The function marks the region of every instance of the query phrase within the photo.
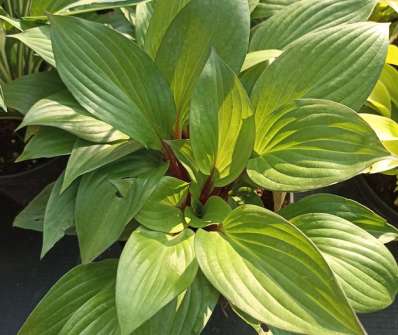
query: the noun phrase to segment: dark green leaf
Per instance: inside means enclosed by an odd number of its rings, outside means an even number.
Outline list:
[[[86,265],[81,265],[71,270],[56,283],[45,296],[26,321],[17,335],[59,335],[63,327],[79,308],[102,291],[106,287],[114,283],[117,263],[114,259]]]
[[[63,81],[79,103],[91,113],[142,144],[154,148],[160,148],[160,139],[166,139],[171,138],[172,130],[175,120],[175,108],[170,91],[167,84],[148,55],[121,34],[106,26],[77,18],[70,17],[52,16],[51,19],[53,47],[57,64],[57,68]]]

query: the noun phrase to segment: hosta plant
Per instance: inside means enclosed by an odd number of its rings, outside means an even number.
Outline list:
[[[49,185],[16,219],[15,226],[43,231],[43,257],[65,233],[78,235],[82,263],[59,280],[27,319],[18,334],[115,334],[128,335],[155,334],[184,335],[201,333],[218,301],[224,299],[238,315],[262,334],[266,325],[273,334],[366,334],[356,315],[384,309],[394,301],[398,288],[398,266],[384,244],[397,239],[398,231],[381,217],[356,202],[333,195],[318,194],[286,206],[285,192],[312,190],[348,179],[391,157],[371,127],[357,113],[373,89],[384,65],[388,46],[388,25],[366,22],[376,2],[370,0],[301,0],[281,10],[257,27],[250,40],[250,11],[248,0],[157,0],[138,4],[135,11],[135,42],[105,25],[70,16],[49,15],[49,55],[65,88],[36,102],[24,118],[23,126],[45,126],[55,131],[50,140],[42,137],[30,146],[30,154],[62,153],[70,155],[66,170],[53,185]],[[120,259],[95,261],[109,246],[118,241],[126,241]],[[37,47],[28,37],[25,43],[38,53]],[[58,129],[68,136],[57,135]]]

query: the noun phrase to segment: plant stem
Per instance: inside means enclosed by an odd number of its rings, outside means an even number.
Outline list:
[[[162,142],[164,156],[166,160],[170,162],[169,173],[173,176],[177,178],[185,181],[189,181],[188,175],[185,169],[179,162],[175,156],[174,153],[168,144],[164,142]]]

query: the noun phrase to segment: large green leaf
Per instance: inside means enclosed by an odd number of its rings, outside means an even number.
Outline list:
[[[213,286],[235,306],[252,317],[264,323],[298,333],[326,335],[339,334],[365,334],[329,267],[316,247],[295,227],[281,217],[260,207],[248,205],[237,208],[225,219],[219,231],[198,230],[195,240],[195,250],[200,267]]]
[[[13,225],[15,227],[37,231],[43,231],[43,225],[46,207],[52,191],[53,185],[55,184],[51,183],[44,188],[39,194],[35,196],[31,202],[16,216],[14,220]]]
[[[391,117],[391,108],[392,110],[391,101],[391,97],[389,93],[389,92],[385,86],[382,81],[379,80],[376,84],[371,94],[368,98],[368,102],[382,115],[387,117]]]
[[[211,315],[219,297],[219,293],[215,290],[204,276],[200,270],[197,275],[191,286],[184,292],[163,308],[153,317],[136,330],[132,335],[157,335],[162,334],[185,335],[199,335],[202,331]]]
[[[10,82],[3,87],[6,105],[10,108],[15,109],[25,115],[36,102],[50,95],[65,89],[64,85],[55,71],[48,72],[41,72],[24,76]]]
[[[76,140],[75,136],[71,135],[64,131],[59,129],[47,127],[41,127],[38,131],[29,141],[25,146],[23,151],[21,155],[17,158],[16,162],[17,162],[39,158],[49,158],[59,156],[67,155],[71,153]]]
[[[118,240],[127,225],[135,216],[144,204],[147,198],[151,195],[159,181],[168,168],[158,158],[139,152],[83,176],[80,183],[76,199],[75,216],[75,221],[79,242],[81,256],[83,263],[90,262]],[[124,178],[133,178],[126,182],[123,193],[112,183],[116,180],[123,182]]]
[[[115,141],[128,139],[128,136],[116,130],[108,124],[95,118],[80,106],[72,96],[66,91],[61,91],[38,101],[25,116],[23,121],[20,127],[34,125],[39,125],[55,127],[65,130],[85,140],[98,143],[106,143]]]
[[[393,66],[386,64],[384,67],[380,77],[380,80],[383,84],[387,90],[390,96],[392,102],[397,108],[398,106],[398,86],[397,88],[396,83],[398,80],[398,72]]]
[[[86,265],[81,265],[71,270],[56,283],[45,296],[26,321],[17,335],[59,335],[63,327],[79,308],[88,301],[99,293],[106,287],[114,283],[117,263],[114,259]]]
[[[174,236],[148,230],[144,228],[139,228],[133,232],[126,245],[121,256],[118,269],[116,292],[116,303],[120,325],[122,330],[122,335],[129,335],[190,286],[197,274],[197,264],[195,258],[193,245],[194,239],[194,233],[188,229]]]
[[[55,67],[55,63],[50,36],[50,30],[49,26],[41,26],[25,30],[24,32],[10,36],[17,39],[26,45],[33,50],[47,62],[51,65]]]
[[[61,193],[61,189],[63,182],[64,174],[62,174],[57,180],[52,188],[50,196],[48,200],[45,212],[43,226],[43,242],[42,246],[41,257],[44,257],[53,246],[65,235],[66,231],[74,225],[75,203],[77,188],[77,182],[65,192]]]
[[[193,95],[190,116],[190,131],[191,143],[195,160],[201,172],[212,177],[214,184],[221,187],[230,183],[241,174],[251,154],[254,142],[255,128],[253,115],[248,97],[243,87],[236,76],[213,50],[199,80]]]
[[[211,47],[215,48],[220,57],[238,74],[244,59],[248,48],[250,18],[247,0],[191,0],[180,12],[173,21],[163,39],[156,56],[156,62],[165,75],[169,82],[174,95],[177,108],[177,132],[181,131],[187,118],[190,101],[196,83],[209,56]]]
[[[145,38],[145,42],[144,45],[146,50],[153,59],[156,55],[163,38],[172,22],[177,15],[191,0],[157,0],[153,2],[153,13],[149,22]]]
[[[374,312],[385,308],[394,302],[398,289],[398,267],[394,258],[385,246],[373,236],[348,221],[333,215],[318,213],[299,216],[291,220],[304,234],[314,242],[337,277],[351,305],[358,312]]]
[[[160,139],[171,138],[172,130],[175,120],[175,108],[167,82],[163,79],[152,60],[137,46],[121,34],[106,26],[77,18],[70,17],[52,16],[51,19],[53,47],[57,64],[57,68],[63,81],[79,103],[91,113],[142,144],[154,148],[160,148]]]
[[[147,199],[145,204],[136,217],[137,221],[148,229],[169,233],[177,233],[183,230],[185,222],[181,208],[188,194],[189,183],[169,176],[164,176],[157,186],[156,191]]]
[[[267,125],[261,130],[263,139],[262,143],[263,151],[257,152],[258,156],[250,160],[248,166],[248,174],[255,183],[270,190],[281,191],[300,191],[318,188],[348,179],[360,173],[377,161],[389,156],[374,132],[361,118],[356,112],[340,104],[329,101],[304,99],[285,106],[268,115]]]
[[[357,110],[363,105],[371,92],[378,78],[384,64],[388,42],[388,26],[384,24],[378,24],[367,22],[352,24],[342,25],[308,34],[294,43],[265,70],[255,86],[251,95],[254,108],[257,129],[255,149],[258,153],[266,149],[265,146],[268,141],[264,134],[263,129],[268,127],[270,114],[281,106],[299,98],[316,98],[332,100]]]
[[[84,334],[91,335],[120,335],[120,329],[117,317],[115,303],[115,284],[110,284],[101,291],[86,302],[79,308],[65,324],[59,334],[60,335],[80,335]]]
[[[352,200],[348,199],[332,194],[316,194],[307,197],[280,210],[279,214],[288,220],[292,219],[297,216],[312,213],[319,213],[332,214],[348,221],[356,225],[369,233],[382,242],[387,243],[395,239],[398,239],[398,229],[388,223],[385,219],[361,204]]]
[[[77,140],[72,151],[66,168],[62,190],[63,191],[69,187],[75,179],[89,172],[113,162],[138,150],[142,147],[141,146],[131,141],[124,141],[111,144],[95,144],[80,140]]]
[[[277,49],[283,49],[290,43],[310,32],[315,30],[339,25],[345,23],[364,21],[369,17],[376,3],[376,0],[324,0],[320,1],[308,0],[297,1],[294,5],[285,8],[257,27],[252,37],[250,44],[250,50]]]

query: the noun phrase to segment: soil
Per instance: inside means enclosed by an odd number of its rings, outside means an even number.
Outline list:
[[[0,120],[0,176],[14,174],[26,171],[31,169],[37,166],[40,162],[40,160],[33,160],[15,163],[15,159],[21,154],[24,148],[25,144],[23,139],[24,137],[24,132],[22,131],[15,132],[15,130],[18,126],[20,122],[19,120],[8,119]]]
[[[369,185],[377,194],[384,202],[394,209],[398,210],[397,202],[398,194],[395,190],[397,186],[397,176],[391,176],[380,174],[373,174],[371,175],[366,175],[365,178]]]

